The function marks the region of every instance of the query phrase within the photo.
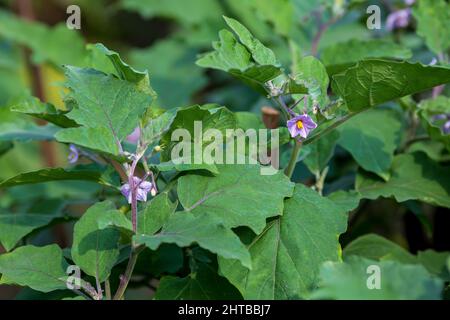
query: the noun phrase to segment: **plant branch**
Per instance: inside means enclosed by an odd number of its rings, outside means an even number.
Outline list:
[[[133,247],[132,251],[131,251],[127,266],[125,272],[121,277],[120,280],[120,284],[114,296],[113,300],[122,300],[130,280],[136,264],[139,253],[146,247],[140,246],[136,247]]]
[[[285,170],[285,174],[290,178],[291,178],[295,168],[299,154],[301,149],[302,143],[301,141],[296,140],[295,145],[292,151],[291,157],[290,158],[289,163]]]

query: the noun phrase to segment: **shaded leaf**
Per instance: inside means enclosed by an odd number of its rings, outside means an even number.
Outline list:
[[[341,208],[312,190],[302,185],[297,185],[293,197],[287,200],[283,215],[268,223],[266,229],[253,240],[248,247],[252,257],[252,270],[247,270],[232,260],[219,259],[220,271],[231,283],[237,287],[245,299],[295,299],[307,297],[311,289],[316,286],[319,269],[323,262],[330,260],[337,262],[340,258],[340,248],[338,236],[346,230],[346,215]]]
[[[294,185],[281,171],[274,175],[261,175],[260,166],[254,165],[217,165],[219,172],[218,176],[212,177],[191,174],[183,176],[178,179],[178,193],[180,202],[186,210],[199,217],[207,215],[215,215],[226,227],[248,226],[258,234],[265,228],[266,218],[281,215],[283,210],[283,198],[292,196]]]
[[[20,247],[12,252],[0,255],[0,273],[1,275],[0,284],[17,284],[23,286],[27,286],[35,290],[45,292],[62,289],[67,289],[66,284],[66,271],[68,264],[63,258],[62,251],[55,243],[44,247],[36,247],[31,245]]]
[[[393,196],[399,202],[414,199],[435,205],[450,208],[450,183],[448,179],[448,170],[429,158],[422,152],[410,154],[402,154],[395,157],[393,161],[390,174],[391,176],[387,182],[382,181],[371,175],[362,171],[359,172],[356,179],[356,190],[360,192],[363,198],[374,199],[381,197],[389,197]]]
[[[97,277],[100,282],[104,281],[109,277],[111,270],[119,256],[118,240],[120,235],[118,231],[112,228],[100,230],[97,224],[97,219],[98,215],[106,211],[111,211],[116,209],[111,201],[104,201],[91,206],[74,226],[74,230],[73,243],[71,253],[73,260],[84,272],[93,277]]]
[[[135,242],[139,244],[144,244],[151,249],[156,250],[162,243],[173,243],[183,247],[189,246],[196,243],[203,248],[224,257],[239,260],[244,267],[251,268],[250,256],[244,245],[240,241],[238,237],[231,230],[224,227],[217,218],[210,215],[206,216],[195,216],[190,213],[180,212],[171,215],[159,233],[152,235],[139,234],[134,237]]]
[[[333,76],[332,87],[334,92],[340,96],[345,102],[350,111],[360,111],[391,100],[430,89],[438,85],[450,82],[450,69],[445,67],[427,66],[417,63],[401,62],[377,59],[369,59],[358,62],[355,66],[351,67],[344,72],[337,74]]]

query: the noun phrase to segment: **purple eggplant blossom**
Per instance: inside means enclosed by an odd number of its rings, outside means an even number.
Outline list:
[[[399,10],[393,12],[388,15],[386,23],[386,26],[389,31],[399,28],[403,28],[408,26],[410,20],[411,14],[411,10],[410,8],[407,8]]]
[[[413,5],[415,2],[415,0],[404,0],[404,3],[409,6]]]
[[[74,164],[78,161],[79,157],[79,152],[76,146],[72,144],[71,143],[69,147],[70,151],[70,152],[68,156],[68,161],[70,164]]]
[[[141,132],[140,128],[139,126],[134,129],[134,130],[131,134],[127,136],[126,140],[131,143],[136,144],[139,140]]]
[[[442,129],[443,133],[446,135],[450,134],[450,120],[447,120],[443,126]]]
[[[303,138],[306,138],[309,134],[311,130],[316,129],[317,125],[310,116],[309,117],[306,113],[304,114],[295,116],[287,122],[287,126],[291,136],[295,137],[299,135]]]
[[[137,186],[136,199],[139,201],[147,202],[147,195],[150,191],[153,196],[154,194],[154,188],[152,183],[147,181],[143,181],[138,177],[134,176],[136,177],[133,177],[134,185]],[[121,190],[120,188],[122,194],[127,198],[127,202],[131,204],[132,200],[132,195],[131,188],[128,182],[127,184],[122,185]]]

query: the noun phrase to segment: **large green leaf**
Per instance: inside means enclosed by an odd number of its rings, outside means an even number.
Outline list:
[[[448,3],[444,0],[420,0],[413,10],[413,14],[417,22],[417,33],[424,38],[427,45],[435,54],[442,54],[450,48],[450,11],[448,7]]]
[[[335,74],[342,71],[361,60],[368,58],[385,58],[408,59],[412,56],[411,50],[396,43],[391,41],[377,39],[365,40],[353,39],[346,42],[341,42],[330,46],[323,49],[320,57],[322,61],[327,67],[328,72],[331,74]]]
[[[142,144],[152,145],[150,144],[158,142],[162,137],[170,128],[176,116],[176,109],[172,109],[154,118],[150,118],[145,125],[141,132],[141,136],[140,137]]]
[[[328,97],[327,96],[327,91],[329,83],[329,78],[325,67],[322,62],[313,56],[307,56],[301,58],[294,66],[290,81],[289,89],[291,93],[308,93],[313,102],[319,104],[322,108],[326,105]]]
[[[255,62],[260,65],[276,65],[278,64],[277,60],[273,51],[265,46],[257,39],[252,35],[248,29],[236,20],[228,17],[224,17],[225,21],[229,27],[233,30],[238,37],[240,42],[248,49],[252,56]]]
[[[333,76],[332,87],[335,93],[342,97],[350,111],[360,111],[391,100],[430,89],[436,86],[450,82],[450,68],[431,66],[427,66],[417,63],[401,62],[377,59],[368,59],[359,62],[359,63],[343,72]]]
[[[236,118],[234,114],[226,108],[215,105],[205,105],[203,106],[195,105],[193,106],[178,109],[176,116],[173,120],[168,131],[165,127],[164,131],[167,131],[162,137],[160,142],[163,147],[163,151],[161,155],[161,160],[165,162],[170,160],[174,161],[179,159],[173,159],[171,152],[174,146],[179,144],[180,142],[189,143],[189,142],[182,139],[179,141],[173,141],[172,136],[173,132],[178,129],[186,130],[190,136],[190,142],[194,144],[196,137],[198,143],[202,144],[202,151],[204,146],[210,143],[209,141],[203,141],[203,134],[209,129],[215,129],[220,131],[225,138],[226,134],[226,129],[236,129]],[[195,130],[196,123],[201,126],[201,130]],[[191,150],[194,154],[194,145]],[[199,165],[197,164],[192,161],[192,165]],[[151,132],[146,129],[147,133]],[[190,164],[185,164],[189,166]]]
[[[420,152],[411,154],[402,154],[395,157],[393,161],[390,173],[391,177],[387,182],[381,180],[368,173],[361,171],[358,174],[356,180],[356,188],[361,194],[363,198],[374,199],[381,197],[389,197],[393,196],[399,202],[415,199],[434,205],[450,208],[450,182],[448,178],[448,169],[440,166],[438,163],[428,158],[425,154]]]
[[[65,129],[59,132],[56,137],[60,142],[69,142],[115,155],[119,153],[118,143],[131,133],[138,124],[139,118],[150,105],[153,97],[139,90],[135,84],[125,80],[118,79],[112,75],[108,75],[92,69],[82,69],[69,66],[65,66],[68,81],[66,85],[72,91],[66,100],[75,106],[66,116],[72,119],[83,127]]]
[[[416,264],[417,260],[415,256],[411,254],[405,249],[395,243],[375,234],[370,234],[359,237],[344,248],[343,254],[345,258],[354,255],[361,256],[368,259],[375,260],[393,260],[407,264]]]
[[[389,169],[394,157],[394,153],[398,146],[401,136],[402,122],[397,111],[385,109],[374,109],[357,115],[343,124],[339,129],[340,137],[337,143],[349,152],[360,166],[366,170],[377,174],[385,180],[389,179]]]
[[[154,234],[163,227],[170,217],[175,211],[177,207],[177,202],[174,203],[171,201],[167,192],[164,192],[159,194],[151,200],[139,215],[138,218],[138,232],[143,234],[150,235]]]
[[[207,214],[215,216],[227,227],[248,226],[257,233],[261,232],[266,224],[266,218],[281,215],[283,210],[283,198],[292,196],[294,185],[281,171],[274,175],[261,175],[260,166],[256,165],[218,165],[219,174],[214,177],[193,174],[180,177],[178,181],[178,193],[180,202],[186,210],[200,217]]]
[[[9,251],[14,248],[19,241],[25,236],[31,232],[36,229],[44,226],[50,223],[53,219],[58,218],[54,215],[38,214],[25,214],[19,213],[17,214],[0,214],[0,242],[7,251]]]
[[[11,110],[13,111],[27,114],[37,118],[45,120],[54,124],[60,127],[75,127],[78,125],[74,121],[66,117],[65,115],[68,111],[63,111],[56,109],[53,105],[49,103],[45,103],[41,102],[38,98],[34,97],[29,97],[11,106]]]
[[[335,261],[340,260],[340,248],[338,236],[346,230],[346,215],[342,209],[329,200],[303,185],[297,185],[293,197],[286,201],[284,214],[268,224],[265,230],[254,239],[248,247],[252,257],[252,270],[245,269],[233,260],[219,259],[220,271],[234,285],[239,289],[245,299],[283,299],[304,298],[308,296],[311,289],[316,286],[319,268],[323,262],[330,260]]]
[[[155,297],[156,300],[222,300],[239,299],[239,292],[224,278],[220,276],[208,265],[201,263],[197,270],[193,273],[183,278],[180,278],[172,276],[166,276],[161,279]]]
[[[51,124],[39,126],[31,122],[19,121],[9,122],[0,123],[0,141],[17,141],[24,142],[31,141],[54,140],[55,136],[59,131],[61,129]]]
[[[75,180],[84,181],[92,181],[110,187],[116,187],[115,178],[110,176],[110,171],[89,166],[83,167],[79,166],[72,169],[54,168],[43,169],[35,171],[23,173],[0,182],[0,188],[12,187],[20,185],[46,182],[53,181]]]
[[[151,249],[156,250],[162,243],[173,243],[183,247],[189,246],[195,242],[201,247],[228,259],[237,259],[245,268],[251,268],[251,263],[250,256],[244,245],[240,241],[237,235],[227,228],[223,226],[217,218],[210,215],[196,216],[187,212],[179,212],[171,215],[159,233],[152,235],[139,234],[133,237],[137,244],[144,244]]]
[[[68,265],[63,257],[62,250],[55,244],[42,247],[37,247],[30,245],[18,248],[12,252],[0,255],[0,274],[2,274],[0,284],[17,284],[23,286],[27,286],[35,290],[45,292],[62,289],[67,289],[66,284],[66,270]]]
[[[266,47],[249,32],[250,31],[237,21],[233,19],[225,17],[227,24],[236,34],[239,39],[239,42],[230,31],[224,29],[219,32],[219,41],[213,43],[214,51],[202,55],[196,62],[201,67],[217,69],[225,71],[242,80],[250,85],[260,89],[266,82],[275,78],[282,73],[273,51]]]
[[[152,98],[156,98],[156,94],[151,87],[150,84],[149,76],[147,71],[139,71],[135,69],[123,61],[118,53],[107,48],[101,43],[95,44],[93,49],[97,50],[109,59],[115,70],[115,74],[121,79],[134,83],[139,90],[152,96]]]
[[[441,294],[443,281],[430,275],[424,267],[420,265],[407,265],[392,261],[383,261],[379,262],[355,256],[346,259],[346,263],[326,262],[321,269],[320,275],[321,281],[319,290],[314,293],[313,297],[323,299],[347,299],[368,300],[377,299],[388,300],[399,299],[404,300],[441,299]],[[380,289],[369,289],[367,283],[370,282],[369,276],[377,276],[368,271],[369,266],[376,266],[380,268],[380,277],[381,285]]]
[[[116,210],[113,203],[109,201],[104,201],[91,206],[74,226],[74,230],[73,243],[71,253],[73,260],[84,272],[91,276],[95,277],[101,282],[105,281],[109,276],[112,268],[115,264],[119,256],[118,240],[120,235],[117,229],[111,228],[100,230],[97,224],[97,216],[103,212]]]

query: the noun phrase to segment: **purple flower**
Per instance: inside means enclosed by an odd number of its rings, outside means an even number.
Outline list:
[[[446,121],[442,128],[443,132],[445,135],[450,134],[450,120],[449,120],[447,121]]]
[[[126,140],[131,143],[136,144],[139,140],[141,132],[140,128],[139,126],[134,129],[134,130],[131,134],[127,136]]]
[[[415,2],[415,0],[404,0],[404,3],[409,6],[413,5]]]
[[[299,135],[303,138],[305,138],[309,135],[310,131],[316,128],[317,124],[305,113],[305,114],[295,116],[295,117],[291,119],[287,122],[287,126],[291,136],[295,137]]]
[[[70,148],[70,152],[68,156],[68,161],[70,164],[74,164],[78,161],[79,157],[79,152],[75,145],[71,144],[70,143],[69,150]]]
[[[147,202],[147,195],[150,191],[153,196],[154,194],[154,188],[152,183],[147,181],[143,181],[138,177],[134,176],[133,179],[134,185],[137,186],[136,199],[139,201]],[[122,194],[127,198],[128,203],[132,203],[132,197],[131,188],[128,182],[127,184],[122,185],[121,190],[120,188]]]
[[[411,13],[411,9],[409,8],[405,8],[407,9],[403,9],[395,11],[388,15],[387,19],[386,24],[387,29],[390,31],[397,28],[403,28],[407,26],[408,26],[410,19]]]

